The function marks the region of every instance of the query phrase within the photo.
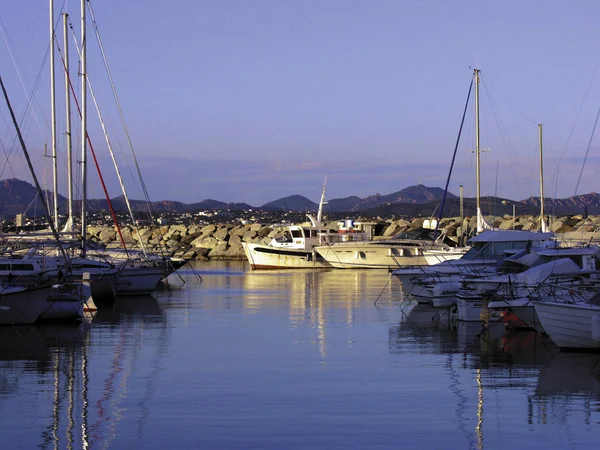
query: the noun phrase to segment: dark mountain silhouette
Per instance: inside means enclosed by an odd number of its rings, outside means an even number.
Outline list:
[[[313,211],[318,209],[318,205],[305,197],[298,195],[294,195],[286,197],[264,204],[259,209],[268,210],[308,211]]]
[[[398,216],[406,216],[410,217],[440,215],[439,209],[444,192],[442,188],[415,185],[387,195],[376,194],[363,198],[355,196],[329,200],[323,210],[328,213],[359,212],[364,215],[385,217]],[[279,210],[305,212],[318,210],[318,204],[300,195],[292,195],[265,204],[260,207],[254,207],[244,203],[227,203],[209,199],[190,204],[166,200],[151,203],[152,211],[156,213],[168,212],[173,213],[195,212],[203,210],[247,210],[251,209],[275,211]],[[0,181],[0,214],[4,216],[22,213],[39,216],[43,214],[42,204],[34,187],[30,183],[13,178]],[[545,210],[547,214],[560,215],[583,214],[600,214],[600,194],[592,193],[561,199],[545,198]],[[518,201],[493,197],[482,197],[482,212],[487,215],[512,214],[514,204],[516,214],[538,214],[540,209],[540,198],[532,197]],[[449,192],[442,217],[459,216],[459,198]],[[90,199],[88,203],[88,211],[108,210],[108,203],[106,199]],[[475,198],[464,198],[463,203],[465,216],[472,216],[475,212]],[[126,211],[126,204],[123,195],[110,199],[116,211]],[[146,212],[148,207],[145,201],[129,200],[135,212]],[[67,201],[65,197],[59,195],[59,208],[61,212],[66,211]],[[51,192],[46,191],[44,195],[51,200]],[[79,201],[74,208],[79,209]]]
[[[0,180],[0,215],[4,216],[7,214],[13,215],[21,213],[31,215],[44,215],[43,205],[40,198],[38,197],[36,188],[30,183],[15,178]],[[59,208],[67,205],[67,199],[59,194],[58,198]],[[43,195],[48,199],[52,199],[53,195],[51,191],[46,190]]]

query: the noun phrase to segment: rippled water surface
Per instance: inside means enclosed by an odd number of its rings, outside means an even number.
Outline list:
[[[73,326],[57,325],[0,328],[0,422],[2,426],[2,448],[204,448],[209,449],[396,448],[597,448],[600,437],[600,354],[560,353],[549,340],[532,332],[505,332],[498,325],[481,334],[481,325],[432,321],[429,309],[403,302],[399,282],[383,271],[338,270],[324,271],[250,271],[243,263],[203,263],[195,266],[203,281],[189,268],[170,278],[170,286],[149,297],[119,299],[112,309],[100,310],[91,323]]]

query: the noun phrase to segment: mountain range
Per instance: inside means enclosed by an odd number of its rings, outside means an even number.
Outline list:
[[[355,196],[328,200],[324,208],[324,212],[338,212],[359,213],[365,216],[407,216],[411,217],[437,215],[445,191],[438,187],[429,187],[422,185],[416,185],[385,195],[376,194],[363,198]],[[254,210],[275,211],[279,210],[307,212],[318,210],[318,204],[300,195],[293,195],[269,202],[257,207],[242,203],[227,203],[209,199],[190,204],[174,201],[160,201],[151,203],[152,210],[157,213],[182,213],[209,210]],[[13,178],[0,181],[0,210],[3,216],[24,213],[42,215],[43,206],[37,195],[35,187],[27,182]],[[558,215],[585,214],[600,214],[600,197],[596,192],[562,199],[546,198],[544,202],[546,213]],[[484,214],[512,214],[514,208],[516,214],[538,214],[540,209],[540,197],[532,197],[518,201],[494,197],[482,197],[481,202]],[[443,216],[459,216],[460,200],[455,194],[447,193]],[[107,199],[89,199],[88,211],[109,210]],[[466,197],[463,201],[464,215],[473,215],[475,211],[475,199]],[[116,211],[125,211],[126,205],[123,195],[111,199],[113,207]],[[129,200],[134,211],[147,211],[146,201]],[[67,200],[64,196],[58,195],[59,210],[65,211],[67,207]],[[43,194],[49,199],[53,196],[49,190]],[[75,208],[79,208],[79,202],[75,202]]]

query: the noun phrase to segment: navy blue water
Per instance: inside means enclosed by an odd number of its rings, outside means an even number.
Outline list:
[[[532,332],[506,332],[497,326],[479,336],[481,325],[432,321],[429,312],[402,301],[401,286],[384,271],[249,271],[243,263],[203,263],[196,266],[202,282],[188,269],[170,278],[170,287],[147,297],[119,300],[112,310],[100,310],[91,323],[77,326],[49,325],[0,329],[0,448],[115,448],[290,449],[405,448],[426,449],[537,448],[597,448],[600,437],[600,354],[559,353],[550,341]]]

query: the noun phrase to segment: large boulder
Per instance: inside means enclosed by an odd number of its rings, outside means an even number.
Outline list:
[[[218,240],[211,236],[206,237],[202,235],[190,243],[190,247],[195,247],[193,248],[202,247],[212,249],[216,247],[219,243],[224,242]]]
[[[104,243],[108,243],[116,240],[117,238],[117,234],[112,228],[108,228],[104,227],[99,233],[98,236],[97,236],[100,242]]]
[[[260,229],[259,229],[257,233],[257,234],[259,238],[263,238],[269,236],[270,234],[273,230],[271,227],[264,227]]]
[[[225,226],[224,227],[220,227],[213,233],[212,237],[220,241],[228,241],[230,237],[229,234],[229,228]]]
[[[224,241],[219,241],[216,246],[212,248],[208,254],[209,259],[223,259],[227,257],[227,255],[228,243]]]

